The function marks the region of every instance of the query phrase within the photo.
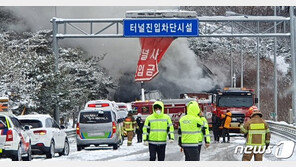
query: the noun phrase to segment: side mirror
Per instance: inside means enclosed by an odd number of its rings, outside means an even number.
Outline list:
[[[25,125],[24,128],[24,130],[30,130],[30,126],[29,125]]]
[[[61,125],[60,127],[61,129],[65,129],[65,126]]]
[[[258,102],[258,98],[255,98],[255,104],[259,103]]]

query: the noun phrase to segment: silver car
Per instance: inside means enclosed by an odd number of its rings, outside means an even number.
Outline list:
[[[78,116],[78,119],[76,127],[77,150],[79,151],[91,145],[99,146],[101,145],[105,145],[112,146],[115,151],[122,143],[123,139],[121,133],[121,129],[120,125],[117,121],[116,115],[115,112],[107,108],[105,109],[98,109],[94,108],[94,109],[89,108],[81,111],[80,112]]]

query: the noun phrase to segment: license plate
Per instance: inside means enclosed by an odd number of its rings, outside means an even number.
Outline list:
[[[87,135],[91,137],[96,136],[104,136],[106,134],[102,133],[90,133]]]
[[[231,123],[231,127],[239,127],[240,124],[238,123]]]

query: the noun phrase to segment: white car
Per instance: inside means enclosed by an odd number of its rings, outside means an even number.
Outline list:
[[[118,105],[119,109],[119,115],[122,120],[123,120],[127,117],[128,113],[128,107],[126,103],[115,103]]]
[[[60,127],[56,122],[55,120],[51,118],[51,116],[43,114],[35,114],[31,115],[27,115],[19,116],[18,118],[23,125],[27,125],[31,127],[29,135],[30,135],[31,139],[32,150],[33,154],[46,154],[46,158],[50,158],[54,157],[55,153],[59,153],[60,157],[62,155],[68,155],[70,150],[69,143],[67,136],[64,130],[61,130],[65,128],[64,127]]]
[[[0,114],[0,157],[9,158],[10,158],[14,161],[18,161],[22,160],[29,161],[32,159],[31,152],[31,141],[28,133],[29,129],[29,127],[28,126],[24,127],[22,125],[16,117],[12,114]]]

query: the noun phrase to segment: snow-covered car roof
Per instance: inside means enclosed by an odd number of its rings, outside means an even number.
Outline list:
[[[127,106],[127,104],[122,102],[118,102],[116,104],[121,106],[125,105],[123,106]]]
[[[43,120],[47,118],[51,118],[52,117],[48,114],[31,114],[27,115],[22,115],[18,116],[18,119],[32,119]]]
[[[110,110],[119,109],[117,104],[113,101],[107,100],[94,100],[92,101],[88,101],[85,106],[85,109],[95,108],[98,109]],[[102,104],[110,104],[107,106],[99,106]],[[92,104],[96,106],[91,107],[88,105]]]

